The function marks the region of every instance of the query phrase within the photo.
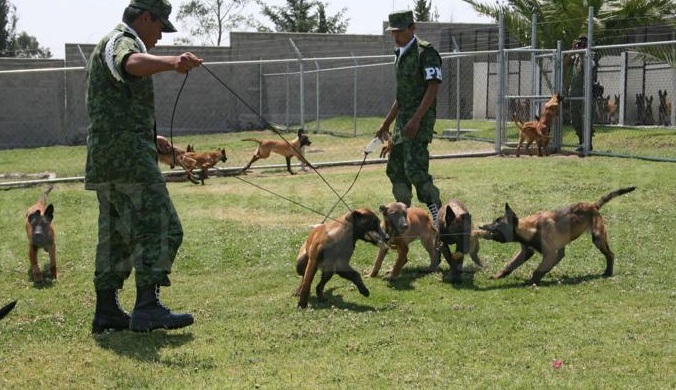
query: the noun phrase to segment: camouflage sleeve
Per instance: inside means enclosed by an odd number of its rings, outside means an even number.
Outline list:
[[[127,57],[134,53],[140,53],[141,50],[134,39],[123,35],[117,39],[114,43],[112,54],[114,68],[117,74],[123,79],[119,81],[132,81],[138,78],[129,74],[128,74],[124,68]]]
[[[439,83],[441,83],[443,78],[441,68],[441,60],[440,56],[436,50],[432,48],[426,48],[421,54],[421,58],[420,58],[422,70],[423,70],[424,74],[425,81],[435,80]]]

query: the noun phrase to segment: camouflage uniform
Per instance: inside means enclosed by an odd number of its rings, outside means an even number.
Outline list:
[[[397,201],[410,205],[412,197],[412,186],[415,186],[418,199],[427,204],[440,204],[438,188],[434,186],[432,176],[428,174],[429,166],[429,157],[428,144],[432,141],[434,125],[436,120],[436,99],[422,119],[417,133],[414,138],[405,137],[404,128],[419,106],[426,91],[428,81],[433,80],[441,83],[441,59],[438,53],[431,44],[415,37],[409,48],[402,54],[397,50],[396,69],[397,90],[396,95],[398,110],[392,135],[393,139],[393,147],[387,164],[386,173],[392,184],[392,192]]]
[[[574,97],[584,97],[584,86],[585,58],[583,54],[579,53],[580,54],[574,54],[571,63],[571,82],[569,92],[569,96]],[[571,100],[571,121],[578,139],[580,145],[584,144],[584,100]],[[595,118],[595,105],[592,101],[591,110],[591,118]],[[592,138],[594,134],[594,128],[592,124],[590,135]],[[594,68],[594,62],[592,59],[592,65]],[[595,69],[592,70],[594,73]]]
[[[97,290],[121,288],[134,266],[137,286],[170,284],[168,277],[177,251],[182,241],[183,233],[180,221],[168,193],[165,180],[157,164],[154,128],[155,116],[153,81],[151,77],[135,77],[126,73],[123,65],[128,55],[147,51],[144,44],[126,24],[120,23],[114,30],[100,41],[91,55],[87,68],[87,89],[86,104],[90,123],[87,144],[88,148],[84,188],[96,191],[99,204],[99,227],[94,284]]]

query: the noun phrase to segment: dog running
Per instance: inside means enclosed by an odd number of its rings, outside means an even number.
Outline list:
[[[172,144],[167,138],[158,135],[156,138],[156,144],[158,155],[158,160],[163,163],[167,165],[172,169],[179,163],[181,156],[187,152],[194,152],[194,148],[192,145],[188,145],[186,149],[180,147]]]
[[[306,160],[301,151],[304,146],[310,146],[311,142],[308,136],[302,128],[297,131],[297,137],[291,141],[266,139],[262,140],[251,138],[244,139],[241,141],[251,141],[259,144],[248,164],[242,169],[241,173],[246,172],[254,162],[260,159],[264,159],[269,157],[271,153],[275,153],[284,156],[286,160],[287,171],[291,174],[296,174],[291,169],[290,161],[292,157],[295,157],[307,165],[312,168],[312,165]]]
[[[521,218],[519,218],[506,202],[504,215],[496,219],[493,223],[479,227],[488,233],[488,238],[501,243],[512,242],[517,242],[521,243],[521,249],[507,265],[491,278],[498,279],[507,276],[526,261],[531,258],[536,251],[542,253],[542,261],[525,285],[537,285],[546,274],[561,261],[565,254],[565,246],[576,239],[585,232],[591,232],[592,242],[602,252],[606,259],[606,268],[602,275],[606,277],[612,277],[615,257],[608,244],[606,225],[599,211],[602,206],[618,196],[634,191],[636,187],[628,187],[613,191],[602,197],[594,203],[582,202],[570,205],[562,209],[541,212]]]
[[[225,150],[221,148],[215,149],[217,150],[206,152],[186,152],[179,156],[179,164],[185,169],[188,179],[195,184],[200,183],[204,186],[204,180],[208,178],[208,170],[220,162],[226,162],[227,158]],[[195,179],[192,173],[193,169],[200,169],[199,181]]]
[[[519,157],[521,148],[524,142],[526,142],[525,150],[531,155],[529,147],[534,141],[536,144],[538,157],[548,153],[548,148],[551,128],[554,119],[559,113],[559,106],[564,98],[558,93],[551,97],[544,107],[544,113],[533,121],[521,122],[518,118],[515,112],[513,115],[513,120],[519,131],[519,140],[516,151],[516,156]]]
[[[404,266],[408,261],[409,244],[419,238],[430,258],[429,271],[436,271],[439,263],[436,241],[437,232],[427,211],[421,208],[413,207],[408,207],[402,202],[393,202],[385,205],[381,205],[379,209],[383,217],[382,228],[389,237],[387,245],[379,248],[373,268],[365,274],[370,277],[376,277],[378,274],[389,248],[397,249],[397,258],[393,266],[382,279],[396,280]]]
[[[316,285],[316,294],[319,301],[325,301],[323,293],[325,285],[335,273],[355,284],[361,294],[367,297],[371,294],[364,284],[359,273],[352,268],[349,263],[355,248],[356,241],[361,240],[381,246],[385,244],[389,238],[381,228],[378,216],[372,211],[368,209],[357,209],[345,214],[336,220],[314,227],[299,251],[297,258],[296,271],[302,277],[301,282],[294,295],[299,297],[298,308],[306,308],[314,275],[318,269],[322,271],[320,282]]]
[[[478,256],[480,237],[487,238],[488,234],[481,230],[472,228],[472,224],[471,215],[463,203],[456,199],[451,199],[445,205],[440,208],[438,215],[439,237],[439,244],[440,252],[448,263],[450,267],[452,284],[461,282],[462,269],[465,254],[469,254],[474,263],[481,268],[485,266]],[[455,244],[455,251],[451,253],[450,246]]]
[[[52,223],[54,215],[54,206],[51,204],[47,205],[47,198],[53,187],[50,185],[42,194],[37,202],[28,208],[25,214],[25,229],[29,245],[29,250],[28,255],[31,268],[31,272],[32,278],[35,283],[40,283],[44,282],[43,274],[38,264],[37,254],[39,249],[44,249],[49,255],[50,264],[49,268],[51,279],[57,279],[57,258],[56,253],[55,230],[54,224]]]

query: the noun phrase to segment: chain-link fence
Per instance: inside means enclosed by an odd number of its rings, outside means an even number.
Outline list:
[[[593,145],[592,153],[626,155],[671,160],[676,158],[673,99],[676,94],[676,40],[652,43],[591,47],[587,50],[562,50],[558,48],[517,48],[470,52],[442,52],[444,79],[438,97],[437,137],[454,141],[472,140],[479,151],[510,152],[518,141],[518,133],[512,119],[531,120],[542,114],[543,103],[557,92],[564,97],[560,115],[551,128],[551,151],[574,151],[581,141],[572,126],[571,105],[576,101],[592,104],[592,118],[585,131]],[[393,54],[384,49],[381,38],[371,46],[363,42],[358,54],[350,54],[338,37],[320,44],[323,54],[330,53],[332,44],[342,56],[318,56],[287,36],[275,42],[257,42],[232,48],[188,48],[204,58],[207,70],[192,71],[187,80],[173,72],[155,75],[157,120],[160,133],[177,135],[219,133],[265,128],[267,121],[291,128],[302,127],[310,131],[352,136],[371,134],[390,108],[395,92]],[[0,149],[56,145],[83,145],[86,136],[85,75],[83,66],[71,66],[76,61],[72,57],[65,61],[0,60]],[[593,56],[594,76],[587,79],[582,94],[575,96],[569,89],[569,70],[564,65],[564,57],[574,55]],[[73,57],[82,65],[92,49],[92,45],[77,45],[79,53]],[[157,54],[177,53],[187,48],[160,47]],[[275,54],[266,51],[266,47],[276,49]]]

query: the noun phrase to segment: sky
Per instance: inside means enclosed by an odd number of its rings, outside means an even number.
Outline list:
[[[130,0],[9,0],[17,7],[18,25],[17,32],[25,32],[36,38],[40,46],[50,48],[54,58],[64,58],[64,44],[69,43],[97,43],[99,39],[105,35],[121,20],[122,12]],[[345,18],[349,18],[347,34],[382,34],[382,24],[392,10],[413,9],[414,0],[319,0],[328,5],[327,14],[333,15],[346,7]],[[490,19],[476,14],[472,7],[460,0],[432,0],[432,9],[437,9],[440,15],[439,22],[470,23],[491,23]],[[176,21],[175,14],[178,7],[184,0],[170,0],[175,10],[169,18],[180,31],[181,27]],[[164,34],[158,45],[172,45],[172,34]],[[287,2],[283,0],[263,0],[270,6],[283,6]],[[259,8],[252,5],[250,14],[256,15]],[[259,20],[272,27],[262,15]]]

